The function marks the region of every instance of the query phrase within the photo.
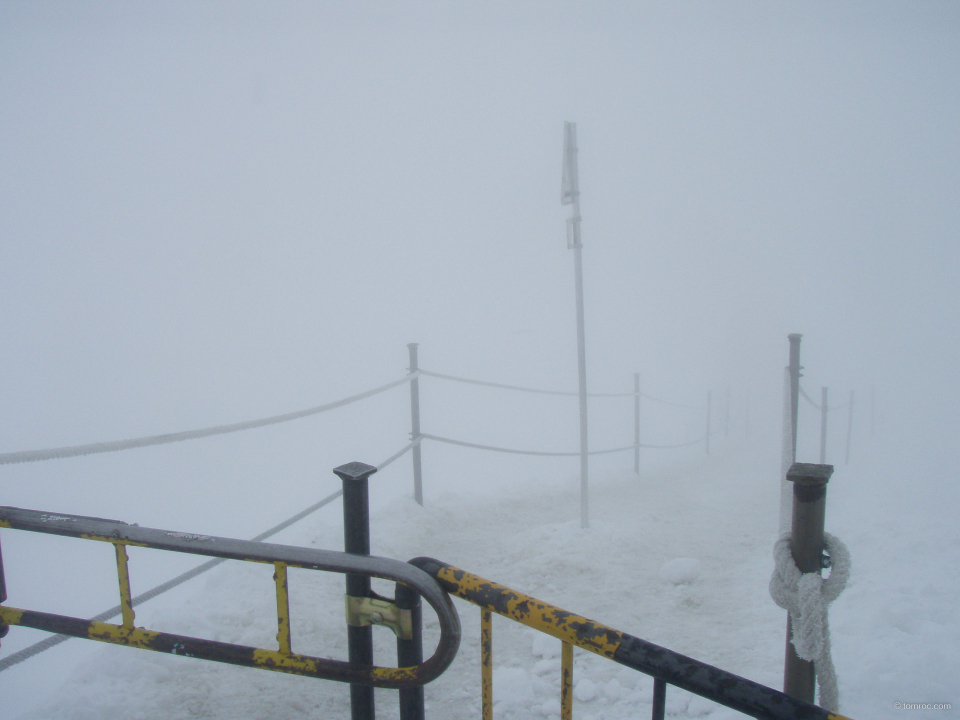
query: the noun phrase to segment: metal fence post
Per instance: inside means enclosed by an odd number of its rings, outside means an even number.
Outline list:
[[[800,355],[800,342],[803,334],[793,333],[788,335],[790,346],[789,370],[790,376],[791,422],[792,452],[791,461],[795,461],[796,456],[798,418],[799,382],[801,376]]]
[[[368,477],[378,471],[375,467],[359,462],[352,462],[335,468],[333,472],[343,481],[344,540],[345,552],[358,555],[370,555],[369,497]],[[373,649],[372,626],[348,626],[348,657],[350,663],[373,666]],[[374,687],[351,683],[351,720],[375,720]],[[368,576],[346,573],[346,593],[348,597],[371,597],[371,583]]]
[[[854,391],[851,389],[849,399],[848,422],[846,443],[845,464],[849,464],[852,433],[852,426],[854,407]]]
[[[705,438],[706,454],[709,455],[710,453],[711,418],[712,402],[712,391],[708,390],[707,401],[706,424],[706,434]]]
[[[639,477],[640,443],[640,374],[635,372],[634,377],[634,471]]]
[[[411,441],[417,441],[420,437],[420,414],[419,391],[419,382],[417,378],[410,381],[411,403]],[[414,484],[414,498],[419,505],[423,506],[421,451],[419,442],[412,449]],[[418,343],[408,343],[409,355],[409,374],[419,372],[418,357]]]
[[[833,466],[823,464],[793,463],[787,474],[787,480],[793,482],[793,498],[791,540],[791,553],[800,573],[821,573],[823,562],[825,505],[826,487],[833,472]],[[815,686],[815,666],[813,662],[799,659],[792,641],[793,633],[791,620],[788,615],[784,671],[784,693],[798,699],[813,703]]]
[[[5,584],[5,580],[2,557],[2,550],[0,550],[0,605],[7,600],[7,594]],[[4,624],[0,624],[0,638],[6,636],[9,631],[9,626]]]
[[[820,446],[820,464],[825,463],[828,413],[829,408],[828,403],[828,387],[822,387],[821,398],[821,423]]]
[[[409,609],[411,613],[412,637],[408,640],[397,637],[397,653],[398,667],[413,667],[423,663],[422,634],[422,605],[420,596],[415,590],[397,582],[395,593],[395,604],[400,609]],[[400,720],[425,720],[424,687],[420,686],[399,690],[399,700]]]

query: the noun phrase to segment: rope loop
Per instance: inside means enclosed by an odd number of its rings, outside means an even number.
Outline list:
[[[791,533],[787,532],[773,545],[775,565],[769,585],[770,595],[776,604],[789,612],[792,630],[792,640],[798,656],[804,660],[814,662],[819,689],[820,706],[834,713],[839,710],[839,693],[836,674],[831,655],[827,608],[843,591],[848,581],[851,563],[849,551],[839,538],[824,532],[824,546],[831,559],[831,574],[825,579],[817,573],[801,573],[795,563],[790,546]]]

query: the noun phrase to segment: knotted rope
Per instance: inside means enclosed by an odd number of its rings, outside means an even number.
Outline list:
[[[840,595],[846,585],[850,570],[850,554],[845,545],[833,535],[824,532],[825,548],[831,559],[831,574],[825,579],[817,573],[801,573],[797,567],[790,548],[791,535],[788,531],[774,545],[775,566],[769,585],[770,595],[776,604],[790,613],[792,638],[798,657],[813,662],[819,689],[819,705],[832,713],[839,710],[839,693],[836,674],[830,651],[830,638],[827,613],[828,605]]]

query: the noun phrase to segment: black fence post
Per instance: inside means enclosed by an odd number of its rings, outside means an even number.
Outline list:
[[[413,667],[423,663],[422,632],[422,605],[420,596],[415,590],[397,582],[395,594],[395,603],[398,609],[411,611],[412,638],[408,639],[397,638],[397,651],[398,667]],[[425,720],[424,687],[421,685],[416,687],[399,690],[399,700],[400,720]]]
[[[370,556],[369,496],[368,477],[377,471],[375,467],[359,462],[353,462],[335,468],[333,472],[341,478],[343,486],[344,546],[347,553]],[[373,666],[373,649],[372,626],[358,626],[348,625],[348,658],[350,663]],[[351,720],[375,720],[374,687],[351,683]],[[346,593],[349,598],[371,597],[371,583],[368,576],[346,573]]]
[[[787,480],[793,482],[793,498],[791,540],[791,553],[798,569],[802,574],[813,573],[821,574],[823,565],[825,503],[826,487],[834,469],[832,465],[803,463],[793,463],[787,474]],[[792,642],[792,622],[788,615],[784,673],[784,694],[813,704],[815,687],[815,662],[800,659]]]
[[[0,605],[7,600],[7,594],[5,584],[5,578],[3,569],[2,550],[0,550]],[[0,638],[6,636],[9,630],[9,626],[4,624],[0,624]]]
[[[411,401],[411,440],[415,442],[420,439],[420,419],[419,380],[415,378],[410,381]],[[414,484],[414,500],[423,507],[421,451],[419,442],[412,449]],[[409,355],[409,373],[413,374],[419,371],[418,356],[418,343],[408,343]]]

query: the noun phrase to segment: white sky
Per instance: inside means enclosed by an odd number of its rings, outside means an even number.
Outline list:
[[[699,404],[708,390],[751,398],[754,417],[777,420],[787,332],[803,332],[808,390],[828,384],[837,399],[854,389],[863,402],[873,386],[886,418],[946,440],[960,427],[956,396],[960,190],[960,10],[955,3],[683,3],[629,8],[620,3],[419,4],[414,11],[387,4],[166,3],[154,5],[2,2],[0,6],[0,394],[0,450],[11,451],[180,430],[297,409],[372,386],[404,373],[407,342],[420,342],[423,367],[505,382],[576,388],[573,274],[559,198],[562,123],[576,121],[580,142],[589,390],[629,390],[636,371],[650,393]]]

